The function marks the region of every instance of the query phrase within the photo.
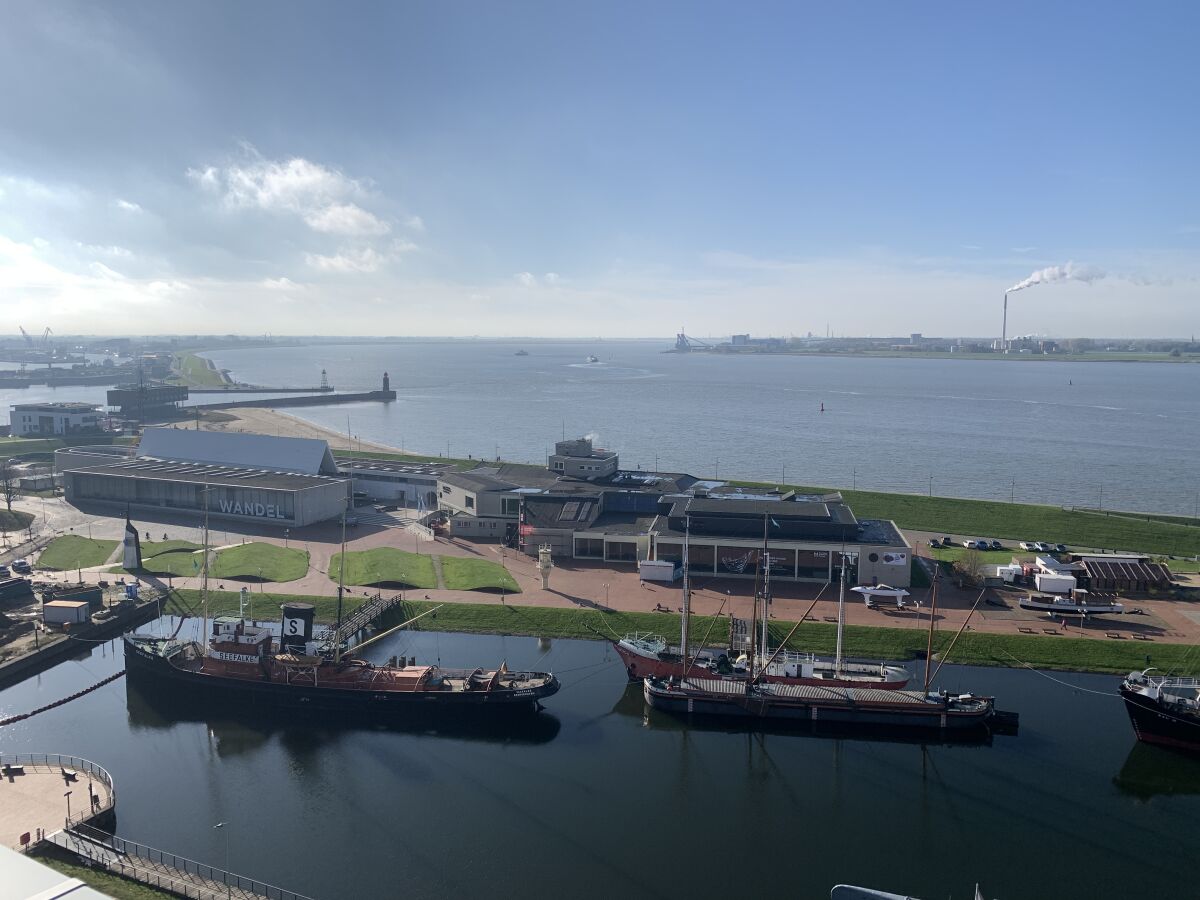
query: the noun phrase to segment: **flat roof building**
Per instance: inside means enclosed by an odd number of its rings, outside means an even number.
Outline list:
[[[207,513],[213,518],[298,527],[340,516],[349,499],[349,481],[341,476],[325,441],[254,434],[148,428],[133,458],[124,458],[88,452],[60,457],[67,502],[101,504],[168,511]]]
[[[14,436],[30,437],[70,435],[100,431],[102,414],[99,407],[92,404],[77,402],[52,402],[46,403],[14,404],[11,408],[10,416],[11,432]]]

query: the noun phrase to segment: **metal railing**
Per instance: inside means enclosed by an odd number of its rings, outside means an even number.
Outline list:
[[[86,759],[64,754],[28,753],[1,753],[0,758],[0,771],[10,766],[18,766],[35,771],[42,771],[53,773],[68,769],[84,773],[105,786],[108,794],[107,801],[94,804],[69,817],[65,817],[65,828],[69,829],[83,824],[115,807],[116,801],[115,786],[111,775],[102,767]]]
[[[189,897],[210,898],[228,896],[236,891],[244,895],[269,898],[273,900],[312,900],[307,897],[285,889],[110,834],[90,826],[81,825],[71,829],[75,834],[129,861],[120,863],[121,868],[134,870],[126,873],[145,883],[156,884]],[[178,877],[182,873],[213,884],[208,885]],[[225,890],[214,890],[214,885],[221,885]],[[103,862],[104,856],[98,854],[96,861]],[[174,875],[160,869],[174,870]],[[145,865],[140,865],[132,860],[140,860]]]

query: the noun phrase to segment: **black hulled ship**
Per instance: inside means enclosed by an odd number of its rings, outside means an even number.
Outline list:
[[[1163,675],[1152,675],[1153,668],[1138,672],[1131,672],[1121,685],[1120,691],[1137,738],[1141,741],[1200,754],[1200,679],[1193,677],[1174,677]]]

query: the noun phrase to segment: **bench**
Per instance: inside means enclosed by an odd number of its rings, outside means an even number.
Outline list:
[[[1032,628],[1022,626],[1018,626],[1018,631],[1025,634],[1036,634],[1035,630]]]
[[[78,773],[76,770],[68,768],[60,768],[60,770],[65,783],[70,783],[78,780]]]
[[[1052,628],[1042,628],[1043,633],[1051,635],[1059,635],[1059,630]]]
[[[1144,641],[1149,641],[1154,640],[1147,635],[1139,634],[1132,635],[1133,639]]]
[[[831,622],[835,623],[838,621],[837,617],[829,616],[824,616],[823,619],[827,622]]]
[[[4,765],[0,772],[3,776],[8,777],[25,774],[23,765]]]
[[[1124,637],[1122,634],[1113,632],[1106,632],[1106,637],[1113,639],[1123,639]]]

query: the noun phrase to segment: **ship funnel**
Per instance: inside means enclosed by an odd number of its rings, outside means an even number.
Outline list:
[[[312,640],[315,606],[307,603],[291,602],[281,605],[282,613],[281,647],[284,652],[293,652],[303,655],[308,642]]]

